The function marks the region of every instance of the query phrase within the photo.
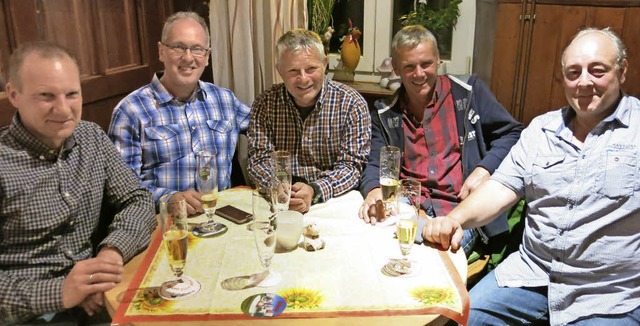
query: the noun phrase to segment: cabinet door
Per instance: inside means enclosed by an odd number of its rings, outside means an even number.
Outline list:
[[[492,88],[500,102],[509,109],[515,118],[527,124],[535,117],[546,112],[567,105],[562,85],[561,56],[565,47],[578,30],[586,26],[602,27],[610,27],[621,36],[627,47],[629,66],[626,83],[622,86],[628,94],[640,97],[640,45],[634,40],[640,27],[640,4],[629,4],[625,7],[565,5],[553,3],[561,1],[539,1],[535,8],[535,20],[528,22],[528,27],[533,25],[533,32],[528,35],[526,27],[521,40],[523,52],[518,53],[518,35],[521,4],[515,3],[503,3],[499,5],[492,82]],[[517,62],[518,54],[520,55],[520,75],[516,80]],[[527,53],[527,42],[531,43]]]
[[[77,57],[81,72],[82,88],[84,105],[83,119],[96,122],[106,129],[110,121],[111,112],[120,99],[133,90],[150,81],[153,73],[161,68],[157,53],[157,43],[160,38],[163,21],[170,11],[171,6],[169,1],[138,0],[96,0],[92,1],[76,0],[5,0],[0,8],[0,40],[8,44],[0,49],[0,71],[7,67],[10,53],[20,44],[31,41],[42,40],[55,41],[68,49]],[[8,101],[5,93],[0,93],[0,125],[8,125],[15,110]]]

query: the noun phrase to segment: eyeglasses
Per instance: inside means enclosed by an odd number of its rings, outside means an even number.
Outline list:
[[[168,44],[160,43],[163,45],[171,49],[174,53],[178,54],[183,55],[189,50],[194,57],[202,57],[206,56],[210,49],[206,49],[199,46],[195,46],[189,47],[184,45],[174,44]]]

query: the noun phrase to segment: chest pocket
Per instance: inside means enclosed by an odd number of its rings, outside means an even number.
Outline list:
[[[609,149],[604,152],[600,159],[598,169],[603,172],[598,174],[597,181],[595,186],[598,193],[610,198],[629,197],[633,195],[637,170],[637,157],[635,151],[611,150]]]
[[[532,168],[531,185],[536,198],[547,196],[562,189],[559,185],[566,184],[567,180],[564,180],[567,176],[566,170],[565,155],[549,155],[547,156],[539,156],[534,160]]]
[[[231,131],[232,127],[231,122],[227,120],[207,120],[207,124],[209,128],[213,131],[215,131],[221,133],[226,133]]]
[[[183,146],[186,145],[185,140],[186,135],[181,131],[178,124],[167,124],[167,125],[148,127],[143,130],[148,141],[142,143],[144,162],[171,162],[177,160],[185,155],[184,151],[187,147]]]

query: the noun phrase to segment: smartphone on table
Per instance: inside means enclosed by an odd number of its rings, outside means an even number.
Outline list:
[[[253,220],[253,215],[245,211],[231,205],[227,205],[220,208],[216,209],[215,214],[224,218],[236,224],[244,224]]]

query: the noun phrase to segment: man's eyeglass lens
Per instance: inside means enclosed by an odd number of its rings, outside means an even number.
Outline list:
[[[187,50],[191,50],[190,51],[193,56],[202,57],[206,55],[209,50],[198,46],[190,47],[185,46],[181,45],[164,45],[166,46],[178,54],[185,54]]]

